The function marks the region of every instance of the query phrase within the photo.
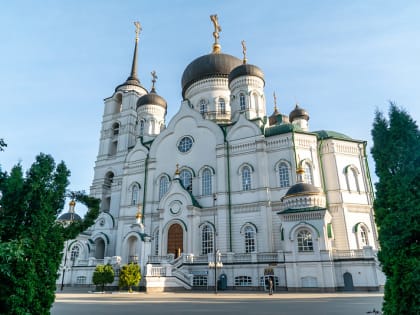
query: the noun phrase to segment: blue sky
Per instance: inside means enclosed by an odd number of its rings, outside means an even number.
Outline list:
[[[372,145],[370,133],[375,110],[387,112],[390,99],[406,109],[416,121],[420,116],[420,2],[416,1],[249,1],[138,0],[134,1],[16,1],[2,2],[0,13],[0,138],[4,138],[8,145],[5,152],[0,153],[0,164],[3,170],[8,170],[19,161],[27,169],[39,152],[50,153],[57,161],[64,160],[72,172],[70,189],[88,191],[93,177],[93,168],[98,149],[104,98],[111,96],[116,86],[125,81],[129,74],[134,44],[134,21],[140,21],[143,29],[140,39],[138,72],[142,85],[150,89],[150,72],[155,69],[158,75],[157,92],[168,101],[167,122],[178,111],[181,100],[181,77],[184,69],[196,57],[209,53],[211,49],[213,27],[208,16],[217,12],[222,29],[220,40],[223,52],[242,58],[241,40],[246,40],[248,62],[259,66],[265,73],[268,114],[272,112],[272,92],[276,91],[279,110],[288,114],[297,102],[310,113],[310,130],[328,129],[344,133],[354,138],[368,141],[368,147]],[[372,174],[375,166],[370,160]]]

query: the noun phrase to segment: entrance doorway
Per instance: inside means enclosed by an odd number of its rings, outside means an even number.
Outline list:
[[[343,274],[344,282],[344,290],[347,291],[352,291],[354,290],[354,286],[352,277],[351,273],[347,272]]]
[[[180,224],[174,223],[176,224],[171,225],[168,231],[167,253],[170,254],[174,254],[176,259],[180,256],[183,251],[183,230]]]

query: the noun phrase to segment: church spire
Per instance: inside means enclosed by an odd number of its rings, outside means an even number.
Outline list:
[[[127,79],[127,83],[132,83],[132,81],[137,82],[135,83],[140,84],[140,82],[137,76],[137,54],[138,48],[139,34],[142,29],[140,24],[137,20],[134,24],[136,28],[135,32],[136,34],[135,41],[135,45],[133,57],[131,72],[130,76]]]

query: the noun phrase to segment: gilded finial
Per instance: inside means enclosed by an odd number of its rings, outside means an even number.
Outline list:
[[[247,49],[245,40],[242,40],[241,42],[242,46],[243,58],[243,64],[246,64],[247,63],[246,52]]]
[[[136,42],[138,42],[139,38],[139,34],[141,31],[142,30],[140,22],[136,21],[135,20],[134,24],[136,28],[135,32],[136,34]]]
[[[158,78],[155,70],[154,69],[151,73],[152,77],[152,87],[151,92],[155,92],[155,87],[156,79]]]
[[[176,167],[175,175],[179,175],[180,173],[179,169],[179,165],[177,162]]]
[[[214,27],[213,38],[214,36],[215,41],[213,45],[213,49],[212,53],[220,53],[221,49],[221,47],[218,40],[219,40],[219,32],[223,31],[222,30],[218,22],[218,19],[217,14],[212,14],[214,15],[210,15],[210,18],[213,23]]]

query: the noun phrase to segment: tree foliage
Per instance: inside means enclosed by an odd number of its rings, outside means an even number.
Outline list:
[[[138,285],[141,279],[141,270],[139,265],[137,264],[131,263],[127,265],[123,265],[120,271],[119,280],[119,287],[128,287],[130,294],[132,291],[132,287]]]
[[[104,288],[106,284],[111,284],[114,280],[114,271],[111,265],[107,264],[108,265],[97,265],[93,274],[92,281],[94,284],[102,287],[102,291],[104,291]]]
[[[376,196],[375,205],[376,221],[379,231],[379,239],[381,247],[379,257],[383,270],[387,277],[383,309],[385,314],[420,314],[420,248],[419,243],[420,227],[419,223],[420,211],[420,135],[418,127],[408,113],[391,103],[388,121],[381,112],[376,112],[372,133],[374,143],[372,154],[376,164],[376,171],[379,181],[376,185]]]
[[[0,189],[2,196],[0,203],[0,314],[49,314],[55,295],[57,274],[62,258],[63,245],[65,240],[75,238],[78,234],[92,225],[99,212],[99,201],[80,192],[74,195],[75,199],[87,206],[88,212],[83,221],[73,223],[66,227],[56,222],[57,217],[63,208],[68,184],[69,171],[63,162],[56,165],[52,157],[41,153],[24,176],[21,165],[14,166],[9,174],[0,171]]]
[[[4,147],[8,146],[7,145],[4,141],[3,138],[0,138],[0,151],[4,151]]]

